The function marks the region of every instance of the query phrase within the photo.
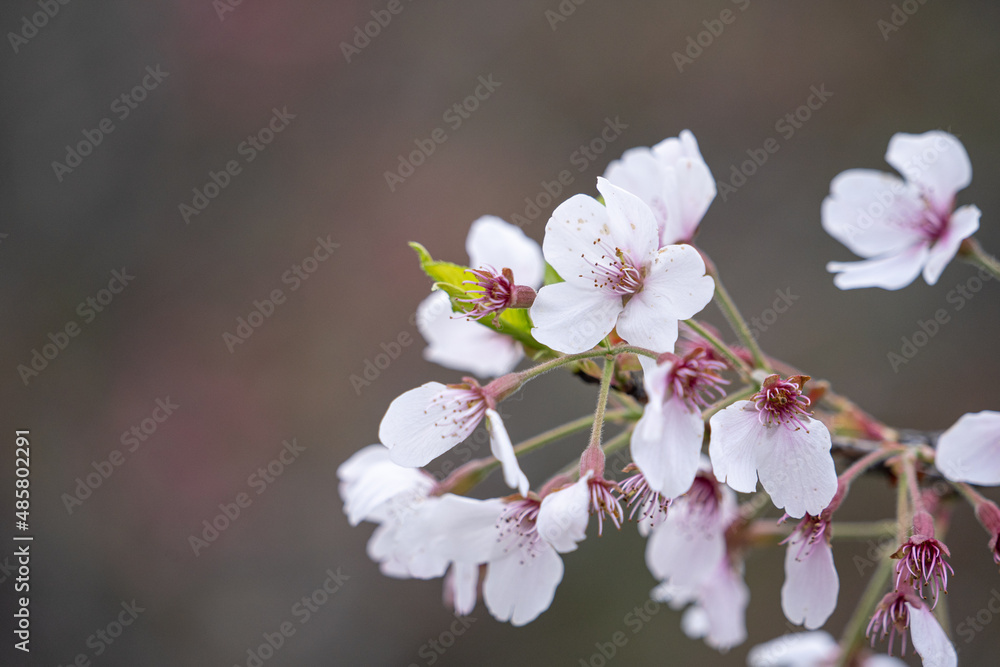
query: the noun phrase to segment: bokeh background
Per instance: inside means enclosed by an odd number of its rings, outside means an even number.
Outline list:
[[[596,645],[625,630],[629,641],[608,664],[741,665],[750,646],[787,631],[780,607],[781,551],[756,553],[747,561],[749,641],[723,656],[681,634],[678,613],[663,607],[634,635],[624,619],[655,583],[643,564],[643,543],[632,528],[588,540],[565,560],[567,573],[550,610],[524,629],[495,622],[480,603],[466,632],[442,655],[426,644],[452,626],[439,583],[385,579],[364,554],[371,525],[349,529],[337,491],[336,469],[352,452],[376,440],[379,420],[393,397],[427,380],[454,381],[460,374],[426,363],[411,315],[429,288],[405,242],[419,239],[438,257],[464,262],[467,225],[483,213],[511,218],[565,169],[575,179],[565,194],[595,193],[595,178],[623,151],[692,129],[717,180],[773,136],[781,147],[737,191],[711,205],[700,237],[748,318],[765,312],[781,289],[800,297],[759,339],[766,350],[831,383],[891,425],[943,430],[965,412],[999,408],[1000,285],[990,282],[958,311],[947,296],[975,272],[954,262],[934,288],[919,280],[900,292],[836,290],[824,265],[854,257],[820,229],[819,209],[833,176],[849,167],[880,168],[892,133],[946,129],[961,138],[972,159],[975,180],[958,198],[983,209],[982,244],[1000,252],[999,133],[1000,7],[991,2],[904,2],[888,32],[897,5],[888,0],[844,2],[534,0],[521,2],[402,0],[400,12],[349,59],[343,49],[387,2],[190,0],[59,4],[19,0],[3,3],[3,94],[0,267],[4,443],[1,559],[11,554],[14,429],[30,429],[32,440],[32,665],[70,665],[81,653],[95,665],[248,665],[248,653],[288,620],[297,630],[266,665],[600,665]],[[1000,596],[1000,575],[985,550],[986,537],[964,506],[956,508],[950,539],[956,573],[950,595],[951,631]],[[546,377],[523,390],[507,421],[514,441],[592,409],[595,388],[564,377]],[[842,584],[839,608],[826,627],[839,635],[871,570],[857,565],[873,544],[836,544]],[[842,513],[852,519],[889,517],[893,490],[874,478],[861,484]],[[963,665],[994,665],[1000,646],[999,619],[970,638],[956,636]],[[277,287],[288,299],[232,353],[222,337]],[[440,126],[449,139],[392,191],[383,174]],[[886,358],[942,307],[951,318],[910,362],[894,371]],[[242,492],[253,502],[197,556],[188,539]],[[46,367],[25,383],[17,369],[72,320],[81,329]],[[573,439],[524,460],[527,475],[537,481],[573,458],[582,441]],[[312,252],[319,237],[340,245],[294,292],[281,277]],[[442,115],[474,91],[481,75],[501,84],[456,130]],[[167,398],[179,407],[133,452],[120,439]],[[725,9],[735,17],[681,72],[673,59]],[[67,507],[66,496],[117,449],[124,460],[83,502]],[[833,94],[790,138],[775,123],[806,102],[814,85]],[[68,173],[52,167],[107,117],[115,128]],[[302,625],[293,605],[322,586],[329,570],[341,575],[340,589]],[[232,159],[241,169],[196,216],[180,211]],[[401,333],[414,339],[368,386],[351,383]],[[599,135],[609,117],[628,127],[592,161],[572,162],[574,153]],[[78,305],[97,297],[122,267],[135,279],[88,321]],[[3,572],[3,664],[29,664],[10,649],[13,575]],[[132,601],[145,610],[110,644],[90,638]],[[239,147],[271,121],[276,109],[294,116],[262,151]],[[304,451],[262,487],[254,472],[275,460],[292,437]],[[166,72],[123,119],[123,100],[149,71]],[[59,10],[34,31],[24,25],[43,5]],[[550,204],[524,230],[541,242]],[[504,492],[494,478],[481,493]]]

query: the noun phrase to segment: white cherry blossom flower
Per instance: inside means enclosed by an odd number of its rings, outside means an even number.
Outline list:
[[[669,499],[685,493],[691,486],[699,466],[705,426],[701,411],[712,399],[712,391],[725,395],[719,384],[728,383],[718,375],[726,368],[724,363],[710,360],[703,349],[698,348],[683,357],[665,353],[658,364],[652,364],[643,357],[643,381],[648,401],[632,435],[630,448],[633,460],[641,471],[650,487]]]
[[[689,242],[694,236],[699,223],[716,195],[716,184],[711,172],[701,156],[696,139],[690,131],[684,129],[678,137],[665,139],[652,148],[640,147],[627,150],[620,159],[612,162],[603,175],[611,183],[633,193],[649,206],[656,218],[660,246]]]
[[[839,592],[839,579],[829,541],[829,522],[807,515],[788,538],[785,560],[785,581],[781,590],[781,605],[786,618],[793,623],[815,630],[823,625],[835,609]]]
[[[761,391],[748,401],[739,401],[714,415],[710,420],[711,430],[709,453],[716,477],[737,491],[746,493],[755,492],[758,478],[775,505],[794,518],[801,518],[807,513],[818,517],[833,498],[837,489],[837,476],[830,451],[832,444],[829,432],[823,423],[811,417],[807,411],[809,399],[802,395],[802,386],[808,377],[797,376],[784,380],[773,374],[764,381]]]
[[[391,403],[380,425],[379,434],[380,440],[389,450],[392,461],[402,466],[415,467],[423,466],[465,440],[484,418],[488,418],[492,453],[502,463],[505,481],[526,496],[529,484],[527,478],[520,469],[512,445],[501,418],[495,408],[498,402],[520,382],[509,374],[482,388],[473,378],[465,378],[465,383],[452,385],[430,382],[402,394]]]
[[[419,305],[415,324],[428,344],[423,353],[425,359],[455,370],[470,372],[480,377],[495,377],[510,372],[524,356],[520,343],[487,327],[452,312],[451,303],[447,294],[436,290]],[[475,270],[491,267],[510,270],[517,284],[537,289],[543,281],[545,265],[539,245],[524,234],[521,229],[495,216],[483,216],[473,222],[466,240],[470,268]]]
[[[955,194],[969,185],[972,177],[971,163],[963,146],[954,136],[939,130],[919,135],[897,133],[890,141],[885,159],[905,177],[905,182],[893,175],[866,169],[847,170],[831,182],[831,193],[822,204],[822,225],[827,232],[865,260],[856,262],[830,262],[826,269],[838,274],[833,282],[842,289],[877,287],[893,290],[907,286],[922,272],[927,284],[934,285],[948,263],[955,255],[962,241],[979,229],[980,210],[970,205],[954,209]]]
[[[906,629],[908,628],[913,647],[920,656],[925,667],[957,667],[957,654],[952,643],[928,606],[908,588],[904,586],[886,595],[879,604],[869,623],[866,634],[871,636],[873,642],[878,638],[883,639],[888,636],[888,653],[892,654],[894,641],[897,634],[901,636],[902,643],[901,654],[906,655]]]
[[[587,195],[576,195],[558,206],[547,224],[543,247],[544,257],[566,281],[541,287],[530,311],[534,325],[533,334],[537,341],[561,352],[574,353],[589,350],[617,327],[618,335],[627,342],[662,352],[672,351],[678,334],[678,322],[693,316],[708,304],[714,293],[714,280],[705,274],[705,264],[697,250],[688,245],[671,245],[660,247],[655,217],[649,207],[636,196],[599,177],[598,189],[605,198],[606,207]]]
[[[952,426],[939,437],[935,465],[951,481],[991,486],[1000,485],[1000,412],[986,410],[976,413],[965,414]]]
[[[832,667],[836,664],[841,652],[839,645],[828,633],[820,631],[789,633],[754,647],[747,655],[747,667]],[[857,655],[857,661],[849,663],[858,667],[907,667],[905,662],[886,655]]]
[[[692,603],[682,617],[681,626],[686,635],[694,639],[703,638],[708,646],[724,652],[746,640],[747,635],[745,613],[751,595],[743,579],[742,572],[736,569],[724,558],[716,563],[708,576],[692,589],[682,589],[669,582],[659,585],[652,593],[652,599],[669,603],[675,609],[682,608],[685,604]]]

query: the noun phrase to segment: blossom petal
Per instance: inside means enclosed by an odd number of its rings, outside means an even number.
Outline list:
[[[978,230],[981,212],[976,206],[964,206],[953,212],[944,233],[931,248],[923,273],[925,281],[930,285],[935,284],[946,266],[955,256],[963,240],[970,236]]]
[[[529,486],[529,480],[520,468],[509,436],[499,414],[494,409],[486,409],[487,426],[490,434],[491,452],[496,459],[501,462],[505,483],[512,488],[516,488],[523,497],[527,497]]]
[[[669,138],[656,145],[653,150],[667,174],[664,191],[669,211],[674,214],[668,219],[661,238],[661,245],[690,241],[694,235],[700,222],[717,193],[715,179],[701,155],[696,139],[689,130],[683,130],[677,138]]]
[[[449,570],[445,580],[446,594],[450,598],[450,602],[456,614],[462,616],[469,615],[474,609],[476,604],[479,579],[479,564],[454,563]]]
[[[907,603],[909,613],[910,633],[913,646],[916,651],[921,657],[924,667],[957,667],[957,655],[953,645],[930,610],[923,604],[917,606]]]
[[[544,257],[563,279],[572,284],[583,286],[592,286],[591,270],[601,259],[602,252],[593,241],[611,235],[610,220],[607,209],[592,197],[579,194],[571,197],[556,208],[546,225],[542,247]]]
[[[831,193],[822,203],[821,216],[823,229],[860,257],[869,258],[900,251],[923,239],[920,226],[925,214],[925,205],[916,189],[890,174],[869,169],[852,169],[841,173],[831,181]]]
[[[452,494],[445,494],[439,497],[432,497],[401,525],[397,534],[397,539],[405,550],[414,555],[425,554],[434,561],[476,563],[484,563],[501,555],[501,546],[498,542],[497,522],[504,509],[504,503],[498,499],[480,500]]]
[[[927,242],[921,242],[897,254],[880,258],[856,262],[829,262],[826,269],[833,273],[838,273],[834,280],[835,285],[843,290],[865,287],[879,287],[889,290],[895,290],[909,285],[920,273],[927,260],[929,252]]]
[[[522,626],[534,620],[551,605],[555,592],[563,576],[564,566],[561,558],[550,546],[545,546],[526,555],[521,549],[514,549],[506,556],[489,563],[483,587],[483,597],[489,611],[498,620],[503,622],[510,621],[513,626]]]
[[[417,310],[417,328],[428,343],[422,354],[425,359],[451,369],[470,372],[479,377],[496,377],[512,371],[524,356],[522,346],[510,337],[499,333],[491,328],[464,318],[453,315],[449,296],[442,291],[435,291],[423,300]]]
[[[397,464],[410,467],[423,466],[463,441],[475,430],[479,420],[472,419],[460,420],[457,424],[450,416],[453,406],[447,401],[436,400],[447,390],[446,386],[436,382],[430,382],[406,392],[392,401],[380,425],[379,434],[380,442],[390,449],[390,457]]]
[[[479,218],[473,222],[466,240],[466,248],[469,256],[471,268],[478,268],[489,265],[496,269],[510,268],[517,284],[537,288],[542,284],[545,266],[540,246],[518,227],[506,222],[498,217],[487,215]]]
[[[662,403],[648,402],[631,438],[631,451],[633,460],[642,472],[651,488],[669,499],[680,496],[690,488],[698,469],[705,427],[699,411],[690,409],[682,398],[674,397]]]
[[[838,643],[827,633],[820,631],[786,634],[762,644],[756,646],[749,651],[747,658],[747,667],[811,667],[821,665],[839,655]]]
[[[341,465],[338,471],[340,495],[344,501],[344,511],[351,526],[355,526],[362,521],[384,522],[405,513],[429,493],[434,484],[434,479],[422,471],[400,466],[391,461],[388,449],[380,444],[366,447],[357,452]]]
[[[950,212],[955,194],[969,185],[972,178],[971,162],[963,145],[951,134],[940,131],[931,131],[918,135],[897,133],[890,140],[885,159],[910,182],[918,185],[937,213],[943,215]]]
[[[639,147],[626,150],[620,159],[612,161],[605,170],[604,177],[609,182],[637,196],[650,207],[655,217],[661,234],[667,219],[667,211],[663,193],[664,177],[660,162],[649,147]]]
[[[705,636],[705,643],[719,651],[724,651],[742,643],[747,637],[745,613],[750,597],[750,592],[742,577],[730,567],[727,560],[723,559],[714,575],[707,578],[701,592],[698,605],[705,611],[708,623],[708,630]]]
[[[757,472],[758,446],[763,437],[767,427],[760,423],[759,414],[753,403],[746,401],[739,401],[713,415],[710,421],[711,432],[709,450],[712,467],[717,480],[727,484],[734,490],[745,493],[754,492],[757,487]]]
[[[839,578],[835,567],[831,548],[825,537],[821,537],[811,544],[802,544],[811,537],[798,531],[788,543],[785,559],[785,580],[781,590],[781,604],[786,617],[791,622],[813,630],[822,627],[835,609],[839,591]]]
[[[656,220],[650,207],[635,195],[600,177],[597,180],[597,188],[604,198],[608,215],[610,231],[609,236],[614,246],[630,253],[634,260],[643,262],[659,248],[659,235]]]
[[[537,341],[563,353],[577,353],[591,349],[613,330],[622,306],[620,297],[612,293],[577,286],[568,282],[548,285],[540,289],[530,310],[530,314],[534,327],[531,334]]]
[[[837,475],[830,451],[832,444],[829,432],[823,422],[807,417],[804,428],[791,429],[786,426],[766,427],[763,439],[758,448],[758,461],[757,465],[760,482],[776,507],[783,508],[788,515],[794,518],[801,518],[807,513],[817,516],[827,507],[837,490]]]
[[[714,572],[716,566],[726,555],[725,537],[722,526],[707,526],[701,518],[701,508],[694,508],[683,498],[671,507],[664,522],[653,530],[647,543],[645,557],[647,566],[656,579],[665,580],[682,590],[691,590],[700,586],[703,581]]]
[[[949,480],[989,486],[1000,485],[1000,412],[992,411],[965,414],[939,437],[935,464],[938,468]]]
[[[563,553],[573,551],[577,548],[577,543],[585,539],[587,526],[589,519],[589,493],[588,482],[590,473],[573,484],[547,495],[541,502],[536,522],[536,528],[539,535],[559,552]]]

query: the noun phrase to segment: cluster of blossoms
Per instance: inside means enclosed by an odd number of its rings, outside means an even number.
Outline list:
[[[367,553],[389,577],[444,578],[445,600],[459,614],[470,614],[480,596],[494,618],[520,627],[550,607],[565,571],[561,555],[578,548],[594,515],[598,534],[634,521],[647,542],[645,561],[656,583],[651,596],[683,611],[683,630],[724,651],[745,641],[750,591],[744,581],[744,561],[750,550],[786,544],[781,606],[787,620],[808,630],[758,646],[749,653],[750,665],[903,664],[888,656],[871,655],[855,629],[866,627],[872,643],[887,637],[890,655],[898,634],[905,653],[909,641],[927,666],[956,665],[955,651],[932,611],[947,590],[950,551],[934,534],[954,496],[967,498],[990,536],[989,549],[1000,564],[1000,510],[970,485],[1000,485],[1000,412],[968,413],[930,445],[910,443],[829,388],[761,351],[704,252],[693,245],[698,226],[715,196],[715,182],[690,131],[652,147],[630,149],[596,181],[600,200],[580,193],[559,204],[548,221],[541,248],[519,229],[489,215],[473,222],[467,241],[468,266],[434,260],[421,245],[413,244],[435,288],[417,311],[427,360],[470,375],[453,384],[428,382],[392,400],[379,428],[379,443],[361,449],[339,468],[340,491],[350,523],[375,522]],[[886,158],[906,179],[859,169],[837,175],[822,209],[823,227],[866,261],[830,264],[837,286],[900,289],[921,274],[932,285],[956,254],[1000,275],[1000,266],[969,237],[978,227],[979,209],[955,206],[955,194],[972,180],[969,159],[958,140],[944,132],[893,136]],[[893,589],[866,609],[839,643],[821,630],[837,606],[840,585],[830,540],[874,538],[886,523],[842,525],[833,520],[856,477],[877,467],[894,477],[901,490],[896,519],[898,549],[885,555],[871,586]],[[500,413],[501,404],[528,381],[558,367],[600,381],[596,410],[590,415],[513,446]],[[519,457],[560,438],[589,429],[590,437],[577,462],[534,485],[520,466]],[[491,456],[469,462],[442,479],[421,469],[467,439],[482,423],[489,434]],[[694,319],[714,298],[733,327],[740,344],[728,344],[717,330]],[[465,495],[497,467],[513,494],[484,500]],[[779,520],[758,518],[771,505],[784,512]],[[604,439],[607,424],[624,425],[619,434]],[[948,494],[920,485],[945,480]],[[515,372],[526,355],[538,363]]]

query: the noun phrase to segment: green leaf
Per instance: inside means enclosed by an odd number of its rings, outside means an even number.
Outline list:
[[[468,267],[433,259],[428,251],[420,243],[410,242],[410,247],[417,253],[421,267],[428,276],[434,281],[433,288],[442,290],[450,296],[453,312],[467,312],[472,309],[472,305],[459,300],[471,297],[462,281],[476,281],[476,276],[469,271]],[[535,341],[531,334],[531,322],[527,309],[507,309],[498,318],[491,316],[476,320],[484,326],[488,326],[501,333],[512,337],[528,347],[529,354],[535,351],[551,351],[547,347]]]

